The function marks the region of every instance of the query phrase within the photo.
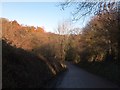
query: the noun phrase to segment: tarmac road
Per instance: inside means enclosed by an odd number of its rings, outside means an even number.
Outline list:
[[[76,66],[69,62],[67,62],[67,64],[68,70],[60,75],[58,77],[48,84],[47,88],[119,88],[118,86],[109,81],[104,78],[97,76],[86,71]]]

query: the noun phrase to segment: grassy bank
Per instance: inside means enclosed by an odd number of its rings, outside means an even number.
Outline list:
[[[50,63],[48,62],[46,63],[47,59],[46,61],[45,58],[40,57],[30,52],[26,51],[22,49],[11,46],[8,44],[3,39],[2,44],[2,50],[3,48],[2,55],[2,88],[39,88],[44,86],[44,83],[56,75],[57,75],[59,69],[59,72],[63,70],[64,69],[59,62],[55,61],[54,60],[54,65],[51,61]],[[58,67],[54,67],[55,64]],[[53,72],[57,72],[56,74]]]

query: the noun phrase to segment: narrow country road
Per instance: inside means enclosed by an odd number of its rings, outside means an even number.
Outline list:
[[[107,81],[107,80],[103,78],[92,74],[86,71],[85,71],[82,69],[74,65],[69,62],[67,62],[68,70],[62,74],[60,75],[54,80],[47,85],[48,88],[118,88],[118,86],[109,81]]]

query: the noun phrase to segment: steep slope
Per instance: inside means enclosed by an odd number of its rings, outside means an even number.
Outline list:
[[[2,55],[2,68],[3,66],[2,71],[3,71],[2,74],[3,78],[2,76],[2,82],[3,88],[10,87],[14,88],[23,87],[41,87],[44,83],[46,80],[50,79],[53,75],[53,74],[49,67],[44,61],[43,58],[41,58],[37,56],[36,55],[19,48],[16,48],[9,45],[3,40],[2,43],[2,50],[3,48]]]
[[[55,53],[54,49],[52,45],[54,40],[54,38],[52,42],[50,40],[50,34],[45,32],[42,28],[38,27],[36,28],[33,26],[23,26],[18,24],[17,21],[10,21],[4,18],[1,18],[2,22],[0,26],[2,26],[2,68],[3,73],[2,74],[3,77],[2,78],[3,88],[26,88],[34,87],[35,88],[39,87],[43,87],[46,82],[60,72],[65,69],[64,67],[64,63],[59,60],[55,57],[56,51]],[[44,49],[41,49],[42,48]]]

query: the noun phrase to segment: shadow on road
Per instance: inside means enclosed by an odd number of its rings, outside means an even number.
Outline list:
[[[66,69],[65,71],[60,73],[49,81],[48,82],[45,86],[44,88],[57,88],[57,86],[61,84],[64,79],[64,78],[67,72],[68,74],[69,70],[70,69]]]
[[[45,87],[46,88],[118,88],[118,86],[107,80],[103,78],[96,75],[90,73],[74,65],[70,62],[66,62],[66,64],[68,67],[69,68],[65,71],[56,76],[55,78],[49,81]]]

